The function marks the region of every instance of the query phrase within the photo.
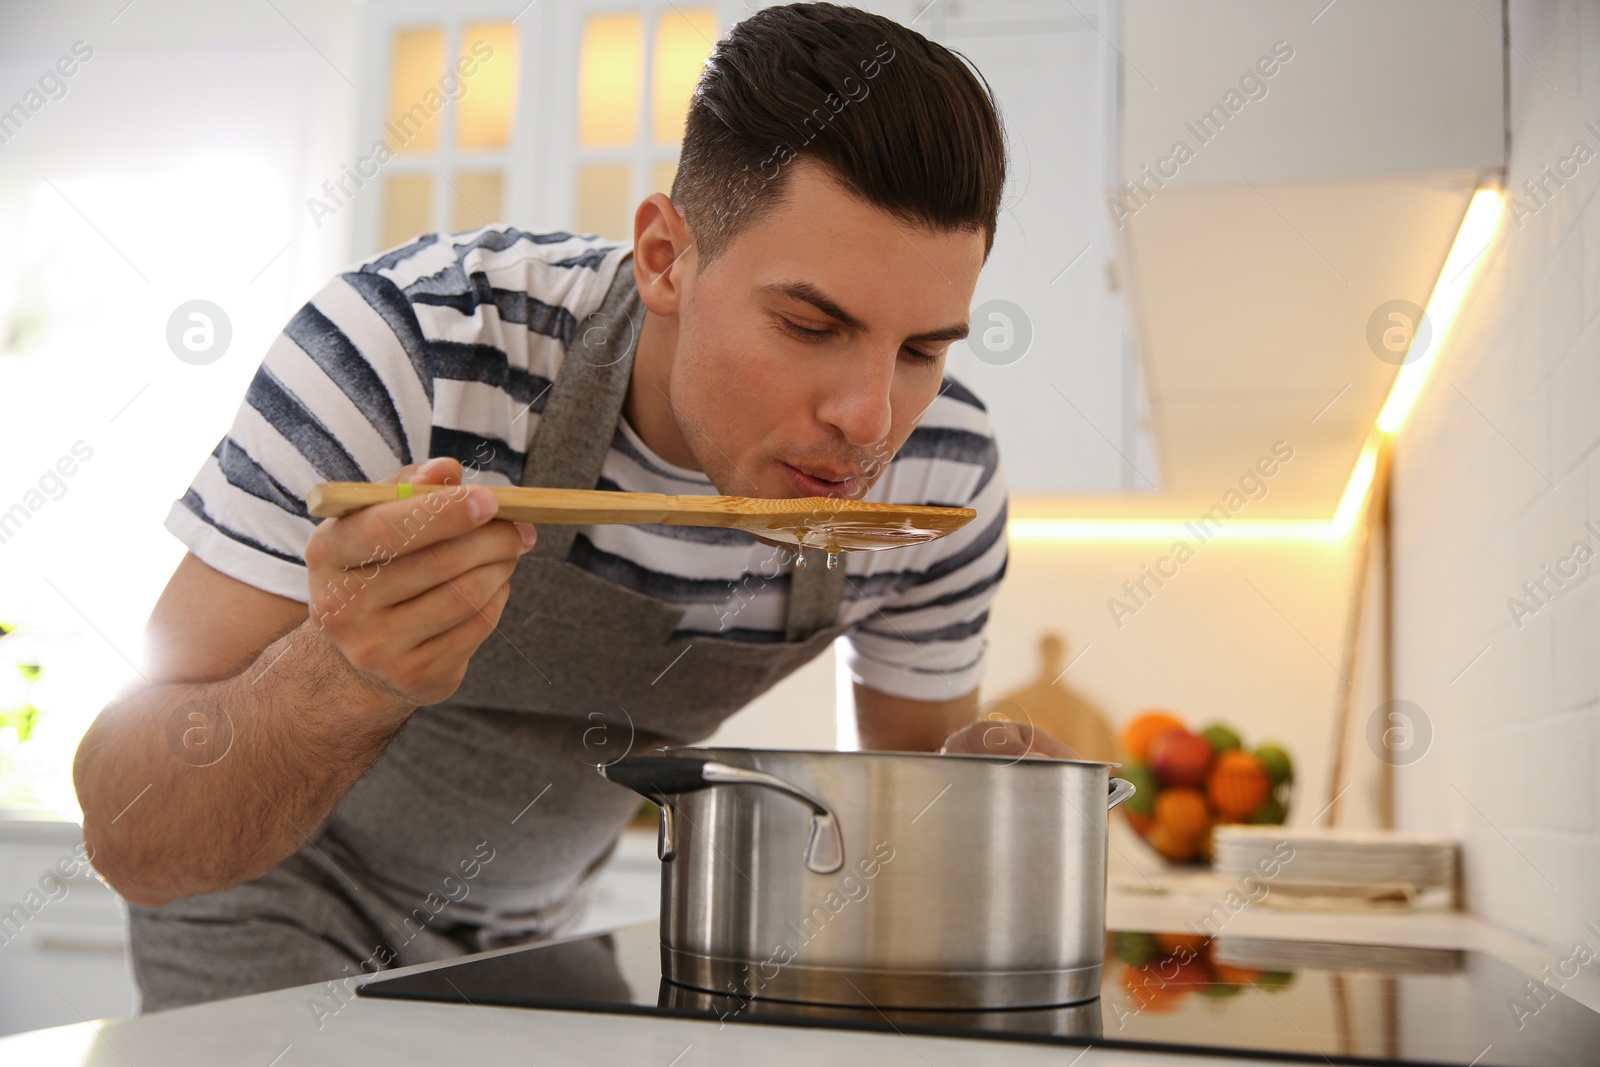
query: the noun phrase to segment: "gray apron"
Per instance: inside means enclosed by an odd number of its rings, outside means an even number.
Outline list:
[[[596,765],[663,743],[691,743],[706,738],[729,716],[827,648],[846,628],[837,623],[845,569],[827,570],[820,551],[808,550],[806,568],[788,568],[773,581],[789,584],[785,640],[766,644],[674,635],[683,609],[603,580],[567,560],[577,529],[547,524],[516,570],[498,631],[481,645],[452,701],[418,710],[302,849],[259,880],[152,909],[129,906],[134,969],[147,1011],[418,963],[556,935],[582,916],[589,884],[639,803],[636,795],[602,779]],[[593,489],[617,428],[644,313],[626,260],[600,309],[570,345],[528,449],[521,485]],[[621,359],[607,340],[628,337]]]

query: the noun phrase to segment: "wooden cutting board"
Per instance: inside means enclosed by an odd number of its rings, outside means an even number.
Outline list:
[[[1024,711],[1027,721],[1077,750],[1083,759],[1111,761],[1117,759],[1114,735],[1103,710],[1068,685],[1064,678],[1068,646],[1064,636],[1055,632],[1044,632],[1039,638],[1040,672],[1034,681],[1015,691],[1004,695],[1000,700],[1013,702]],[[1005,708],[1002,702],[996,710]]]

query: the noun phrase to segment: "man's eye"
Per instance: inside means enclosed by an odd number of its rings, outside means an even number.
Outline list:
[[[825,339],[834,332],[831,328],[813,329],[801,326],[785,318],[780,318],[781,327],[792,336],[803,341],[815,342]]]
[[[902,352],[914,363],[920,365],[931,365],[937,363],[940,358],[940,353],[928,353],[908,346],[902,348]]]

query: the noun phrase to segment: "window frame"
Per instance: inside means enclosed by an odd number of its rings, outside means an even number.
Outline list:
[[[453,101],[440,113],[439,148],[411,158],[397,153],[355,197],[348,259],[364,259],[383,250],[384,181],[391,175],[426,174],[433,178],[431,197],[432,229],[449,231],[453,191],[447,180],[463,169],[500,169],[504,177],[504,195],[498,220],[533,230],[576,230],[579,167],[588,163],[625,162],[630,166],[630,203],[635,205],[652,191],[652,165],[677,162],[679,147],[654,144],[650,109],[656,29],[660,16],[677,14],[680,5],[667,0],[465,0],[442,11],[434,0],[388,0],[363,6],[363,53],[353,159],[365,156],[376,140],[384,139],[393,59],[393,35],[402,28],[438,26],[444,33],[447,57],[458,55],[464,26],[481,21],[513,21],[519,52],[519,75],[509,143],[503,151],[465,153],[455,146],[456,113]],[[645,50],[638,131],[632,146],[581,149],[577,140],[577,89],[583,27],[588,16],[611,13],[638,14],[643,21]],[[719,0],[700,0],[691,6],[715,11],[719,34],[750,12],[740,5]],[[631,241],[632,232],[601,235],[616,241]]]

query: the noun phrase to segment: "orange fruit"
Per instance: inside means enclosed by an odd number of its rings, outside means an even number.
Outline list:
[[[1172,787],[1162,791],[1156,798],[1153,823],[1145,834],[1147,842],[1161,855],[1176,862],[1186,862],[1194,859],[1208,833],[1211,822],[1210,811],[1198,790],[1188,787]]]
[[[1176,834],[1168,827],[1156,822],[1146,834],[1146,841],[1158,853],[1165,858],[1177,862],[1187,862],[1194,859],[1198,848],[1198,840],[1193,837],[1187,837]]]
[[[1184,723],[1169,712],[1153,710],[1141,714],[1130,721],[1124,729],[1120,739],[1123,749],[1134,761],[1147,762],[1150,744],[1160,735],[1174,729],[1184,729]]]
[[[1256,756],[1241,750],[1231,750],[1219,754],[1206,779],[1206,794],[1219,817],[1228,820],[1242,820],[1254,813],[1268,799],[1272,786],[1272,777],[1265,764]]]
[[[1163,790],[1156,798],[1154,812],[1156,825],[1180,837],[1195,840],[1211,825],[1211,815],[1204,798],[1198,790],[1190,787],[1175,786]]]

